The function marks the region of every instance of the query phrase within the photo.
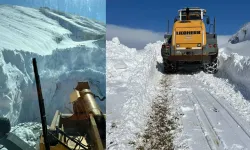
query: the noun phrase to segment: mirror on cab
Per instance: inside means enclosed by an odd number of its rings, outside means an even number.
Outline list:
[[[210,24],[210,18],[208,16],[206,19],[206,23],[209,24]]]
[[[178,17],[175,17],[174,22],[174,24],[177,20],[178,22]]]

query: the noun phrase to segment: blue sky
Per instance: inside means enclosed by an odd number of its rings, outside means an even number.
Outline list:
[[[133,28],[137,28],[148,29],[157,32],[165,32],[166,28],[166,21],[169,17],[171,23],[173,23],[173,19],[177,14],[177,10],[183,7],[190,6],[202,7],[207,10],[207,14],[211,18],[216,16],[217,22],[217,28],[218,34],[230,35],[236,32],[242,25],[250,20],[249,10],[250,8],[250,1],[246,0],[245,1],[237,0],[232,1],[230,0],[225,1],[217,0],[210,0],[206,1],[198,0],[153,0],[155,1],[149,0],[107,0],[107,24],[111,24],[129,27]]]
[[[83,16],[97,20],[98,20],[105,23],[106,21],[106,0],[0,0],[0,4],[5,4],[18,5],[22,6],[33,7],[38,8],[42,6],[46,6],[53,9],[60,10],[66,12]]]
[[[206,1],[198,0],[142,0],[107,0],[107,19],[106,21],[108,25],[107,34],[109,34],[109,31],[113,29],[109,25],[115,26],[115,28],[121,27],[120,28],[124,27],[128,29],[143,29],[149,32],[154,32],[162,39],[163,35],[161,36],[159,35],[166,31],[167,25],[167,19],[171,20],[170,21],[170,30],[175,16],[177,16],[177,12],[180,8],[187,7],[199,7],[203,8],[207,10],[207,15],[209,15],[211,19],[216,16],[217,26],[217,34],[222,35],[231,35],[235,33],[242,25],[250,21],[250,17],[249,12],[250,1],[246,0],[235,0],[233,1],[229,0],[225,1],[219,0],[210,0]],[[119,31],[110,31],[110,33],[113,32],[115,33],[107,36],[109,38]],[[121,34],[117,37],[121,36]]]

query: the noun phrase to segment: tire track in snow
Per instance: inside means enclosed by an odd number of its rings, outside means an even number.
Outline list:
[[[208,93],[219,103],[217,104],[221,104],[219,105],[224,108],[232,118],[240,127],[245,133],[246,135],[247,133],[247,135],[250,139],[250,133],[249,135],[250,130],[247,130],[239,120],[231,113],[230,112],[228,107],[227,106],[223,106],[219,101],[218,99],[213,96],[209,91]]]
[[[139,135],[139,143],[137,147],[137,150],[145,150],[145,149],[149,150],[168,149],[174,149],[173,139],[176,128],[176,124],[178,119],[177,114],[174,114],[171,107],[170,107],[173,102],[173,96],[171,92],[164,92],[169,88],[170,82],[170,78],[163,78],[161,81],[160,86],[161,84],[161,90],[159,94],[155,97],[152,106],[152,110],[150,114],[149,113],[149,118],[144,133],[141,134],[143,135]]]
[[[190,94],[186,93],[188,95],[190,102],[191,100],[195,108],[194,110],[197,118],[201,127],[203,133],[208,145],[209,146],[211,150],[222,149],[219,144],[219,142],[222,143],[222,142],[214,129],[213,125],[212,125],[210,120],[203,108],[201,103],[199,101],[197,97],[193,94],[189,95]],[[195,103],[198,102],[198,105]],[[191,99],[193,98],[194,100]],[[200,113],[199,111],[200,109]],[[203,115],[203,119],[202,117]]]
[[[185,92],[185,95],[189,97],[188,99],[194,103],[191,106],[189,103],[189,107],[193,107],[196,112],[196,116],[201,123],[201,129],[205,131],[203,131],[203,135],[206,139],[211,149],[241,149],[250,148],[249,141],[250,141],[249,130],[246,129],[250,126],[242,120],[237,119],[239,118],[236,112],[228,107],[226,103],[223,99],[219,100],[220,98],[215,96],[211,94],[208,90],[204,89],[205,85],[198,80],[193,77],[195,76],[185,75],[179,75],[181,83],[180,85],[191,89],[191,93]],[[192,138],[195,135],[191,132],[189,132]],[[218,142],[211,143],[214,139]],[[184,132],[186,125],[184,123]],[[196,123],[197,121],[192,120]],[[176,81],[171,81],[174,82]],[[189,119],[190,120],[191,116]]]

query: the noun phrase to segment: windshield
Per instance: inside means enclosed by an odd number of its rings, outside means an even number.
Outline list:
[[[189,11],[189,20],[201,20],[201,11],[199,10],[195,10],[197,11]],[[180,20],[187,20],[187,15],[186,11],[182,11],[181,16],[182,19]]]

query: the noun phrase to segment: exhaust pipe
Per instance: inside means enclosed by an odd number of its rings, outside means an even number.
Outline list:
[[[189,20],[189,11],[190,13],[189,8],[186,8],[186,15],[187,19],[185,20]]]
[[[168,22],[167,32],[169,35],[169,19]]]
[[[214,18],[214,27],[213,25],[214,29],[214,35],[215,33],[216,23],[215,16]]]

